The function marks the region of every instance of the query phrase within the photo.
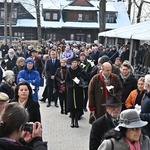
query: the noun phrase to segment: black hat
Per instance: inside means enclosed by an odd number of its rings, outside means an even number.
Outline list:
[[[105,104],[102,104],[102,106],[111,106],[119,104],[123,104],[122,101],[119,97],[119,96],[111,94],[109,94]]]
[[[38,51],[34,49],[33,50],[32,48],[31,53],[34,52],[38,53]]]
[[[99,61],[99,63],[104,64],[102,63],[109,62],[110,61],[109,57],[106,55],[105,55],[101,57]]]
[[[79,62],[79,58],[75,57],[70,60],[72,64],[73,61],[75,61]]]

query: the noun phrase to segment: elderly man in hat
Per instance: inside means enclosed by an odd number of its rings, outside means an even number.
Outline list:
[[[90,143],[89,141],[90,150],[97,150],[97,149],[101,143],[103,137],[106,132],[115,127],[118,125],[118,118],[120,114],[122,107],[122,102],[120,98],[118,96],[114,95],[109,95],[107,100],[105,104],[102,104],[102,106],[105,106],[106,112],[106,114],[105,114],[101,117],[95,121],[93,122],[92,127],[90,134]]]
[[[5,107],[6,106],[9,99],[8,95],[2,92],[0,92],[0,114],[1,112]]]

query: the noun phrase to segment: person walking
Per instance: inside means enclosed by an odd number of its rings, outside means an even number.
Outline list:
[[[98,118],[99,118],[105,114],[106,112],[105,108],[100,105],[104,103],[105,103],[107,98],[108,98],[108,94],[116,94],[120,96],[122,95],[123,89],[121,83],[119,79],[115,74],[111,73],[112,69],[112,65],[108,62],[104,62],[102,66],[102,71],[98,74],[94,76],[91,80],[89,84],[88,93],[89,101],[89,105],[90,115],[94,115]]]
[[[104,138],[105,139],[99,147],[98,150],[136,150],[149,150],[150,145],[150,141],[148,137],[142,134],[142,127],[146,126],[147,124],[147,122],[141,120],[138,113],[133,109],[129,109],[122,111],[120,115],[119,124],[115,129],[113,129],[106,134]]]
[[[108,99],[107,99],[105,104],[102,104],[102,106],[105,106],[106,112],[104,115],[92,123],[92,127],[90,133],[89,149],[92,150],[97,150],[97,149],[101,143],[104,136],[110,129],[114,128],[118,125],[119,117],[122,107],[122,100],[116,95],[110,94],[109,96],[108,94]]]

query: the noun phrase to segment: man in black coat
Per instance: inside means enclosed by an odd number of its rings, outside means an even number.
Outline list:
[[[122,108],[122,102],[120,98],[118,96],[114,95],[109,95],[107,101],[106,99],[106,104],[102,104],[102,106],[106,106],[106,114],[101,117],[95,121],[93,122],[90,134],[89,149],[92,150],[97,150],[103,139],[103,135],[104,136],[106,132],[115,127],[118,125],[118,118]]]
[[[52,50],[50,53],[50,58],[52,58],[48,60],[46,64],[46,82],[48,90],[48,103],[47,107],[50,107],[51,105],[51,100],[53,96],[54,98],[53,93],[53,92],[54,76],[57,69],[58,68],[60,67],[60,59],[59,61],[56,57],[56,51]],[[57,103],[57,99],[55,96],[54,100],[56,108],[57,107],[58,107]]]
[[[137,80],[132,72],[132,69],[130,64],[126,62],[124,62],[121,66],[121,72],[119,76],[118,76],[121,82],[123,87],[122,100],[124,102],[125,102],[131,91],[135,90],[137,87]],[[125,106],[124,104],[122,108],[123,110],[127,108]]]

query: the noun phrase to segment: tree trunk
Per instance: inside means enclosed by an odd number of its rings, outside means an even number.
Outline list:
[[[99,31],[101,32],[105,31],[106,25],[106,0],[100,0],[99,5]],[[100,37],[99,40],[100,43],[103,44],[104,44],[104,37]]]
[[[131,18],[131,11],[132,1],[130,0],[128,0],[128,8],[127,12],[128,14],[130,20]]]
[[[40,14],[40,0],[34,0],[35,2],[36,13],[37,25],[38,41],[38,43],[41,44],[42,42],[42,38],[41,27]]]
[[[14,2],[15,1],[11,0],[11,8],[9,18],[9,29],[10,41],[10,45],[12,45],[12,17],[14,6]]]
[[[4,18],[4,34],[6,45],[7,43],[7,0],[4,0],[4,15],[5,13]]]
[[[141,18],[142,9],[143,3],[143,2],[142,0],[138,8],[137,19],[137,23],[139,23]]]

